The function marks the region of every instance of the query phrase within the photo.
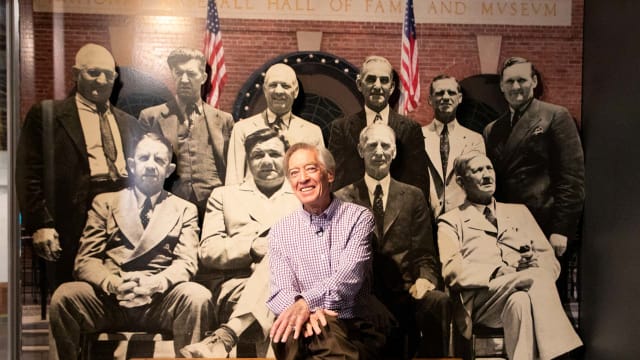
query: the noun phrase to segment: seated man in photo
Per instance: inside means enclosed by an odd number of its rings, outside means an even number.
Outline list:
[[[183,355],[189,357],[226,357],[237,343],[240,335],[256,322],[261,330],[256,341],[257,356],[265,356],[269,344],[268,335],[274,316],[265,305],[269,292],[269,272],[265,256],[268,247],[267,234],[274,223],[300,206],[289,185],[285,180],[283,161],[287,147],[284,138],[268,127],[248,135],[245,141],[246,165],[252,176],[246,177],[243,183],[214,189],[207,206],[199,252],[199,258],[202,265],[202,276],[216,299],[216,315],[218,324],[222,324],[213,334],[197,344],[192,344],[181,351]]]
[[[161,136],[151,133],[143,136],[135,147],[134,156],[126,161],[132,177],[132,185],[122,191],[100,194],[94,199],[80,243],[74,271],[77,281],[63,284],[53,294],[50,307],[50,325],[60,359],[77,359],[80,351],[80,338],[83,333],[96,333],[104,330],[147,331],[151,332],[164,331],[173,333],[175,352],[188,344],[200,341],[202,335],[209,327],[212,311],[211,293],[201,285],[189,281],[197,271],[198,228],[197,210],[194,205],[162,189],[164,181],[176,167],[171,162],[172,149],[169,142]]]
[[[496,186],[494,169],[490,159],[480,153],[472,152],[459,156],[454,163],[455,179],[468,196],[464,204],[440,217],[438,223],[438,243],[443,269],[443,276],[448,286],[460,296],[464,311],[459,313],[458,324],[463,335],[469,339],[471,332],[471,324],[476,323],[495,328],[504,327],[505,348],[509,359],[552,359],[583,345],[563,310],[555,284],[561,267],[548,240],[525,205],[500,203],[493,198]]]
[[[423,194],[417,187],[397,181],[390,176],[390,165],[396,154],[395,132],[387,125],[375,123],[364,128],[359,137],[358,151],[364,161],[365,175],[360,180],[337,191],[335,195],[340,198],[372,209],[376,225],[373,238],[373,292],[391,313],[398,326],[387,330],[389,334],[386,357],[401,357],[405,345],[405,335],[409,336],[408,350],[410,355],[417,354],[423,357],[441,357],[447,355],[451,309],[449,297],[442,290],[440,267],[432,234],[431,213]]]

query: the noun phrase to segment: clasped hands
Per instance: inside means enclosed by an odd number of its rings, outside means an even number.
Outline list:
[[[153,294],[158,293],[162,293],[164,290],[164,285],[165,281],[162,277],[154,275],[149,275],[139,272],[128,272],[121,275],[122,282],[115,290],[116,297],[121,307],[132,308],[146,305],[151,303]]]
[[[315,334],[318,335],[322,332],[322,327],[327,326],[327,316],[337,317],[338,313],[334,311],[326,309],[317,309],[311,312],[307,303],[303,298],[299,298],[283,312],[278,317],[274,323],[270,331],[270,337],[273,342],[286,342],[289,336],[293,334],[293,339],[298,339],[301,333],[305,337],[309,337]]]
[[[54,228],[40,228],[33,233],[32,236],[33,245],[35,253],[42,258],[48,261],[55,262],[60,258],[62,251],[59,240],[59,236],[57,232]]]

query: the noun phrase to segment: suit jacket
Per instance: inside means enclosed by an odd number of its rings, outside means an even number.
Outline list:
[[[23,125],[17,150],[16,175],[17,193],[24,225],[28,234],[44,227],[54,227],[58,233],[62,249],[62,256],[54,265],[62,272],[56,274],[55,284],[72,280],[73,263],[78,247],[78,243],[87,218],[87,212],[91,202],[90,173],[86,144],[74,95],[64,100],[50,102],[50,107],[44,102],[34,105],[28,112]],[[117,123],[126,157],[131,157],[133,141],[141,132],[137,122],[132,116],[112,106],[111,110]],[[51,118],[45,119],[46,114],[50,114]]]
[[[197,270],[197,253],[199,233],[197,211],[194,205],[164,190],[159,196],[154,207],[150,221],[145,230],[140,220],[138,205],[133,188],[128,188],[118,192],[101,194],[94,199],[80,243],[80,247],[75,263],[75,275],[78,280],[86,281],[104,290],[108,289],[108,284],[124,272],[138,271],[150,275],[159,275],[166,279],[169,287],[181,282],[189,281]]]
[[[396,137],[397,154],[391,165],[390,173],[394,179],[418,187],[427,197],[429,186],[429,180],[427,172],[427,155],[424,150],[424,140],[420,126],[416,122],[393,111],[389,111],[388,125],[394,130]],[[329,148],[336,161],[336,174],[333,188],[337,190],[360,179],[365,174],[364,163],[357,150],[360,132],[367,125],[365,111],[361,112],[332,121],[329,142]]]
[[[261,129],[268,128],[265,116],[265,111],[237,122],[231,134],[231,138],[229,146],[227,174],[225,184],[230,185],[241,183],[248,174],[246,167],[245,151],[244,142],[247,136],[256,131]],[[319,126],[312,123],[297,116],[292,115],[288,130],[284,135],[290,146],[296,143],[305,142],[320,147],[324,147],[324,142],[321,130]]]
[[[274,223],[301,205],[286,182],[280,190],[268,198],[258,190],[251,178],[241,184],[224,186],[214,189],[208,201],[198,255],[203,268],[209,271],[213,270],[215,278],[222,280],[235,277],[246,277],[251,274],[253,264],[261,260],[252,253],[251,249],[254,242],[264,241],[265,251],[268,231]]]
[[[452,126],[450,126],[449,137],[450,148],[447,169],[447,173],[443,174],[441,154],[440,151],[440,134],[436,130],[436,121],[422,128],[425,149],[429,159],[430,193],[430,203],[434,216],[438,216],[443,213],[460,206],[464,202],[466,195],[463,189],[459,186],[455,180],[455,175],[453,169],[454,160],[464,153],[475,151],[485,154],[485,147],[482,135],[464,127],[457,122],[457,120],[453,120]]]
[[[441,286],[440,275],[440,268],[432,235],[431,218],[424,196],[420,190],[413,186],[391,179],[384,217],[383,235],[375,227],[373,241],[374,257],[374,288],[377,296],[384,298],[390,291],[408,290],[415,282],[417,278],[425,278],[431,282],[437,287]],[[335,195],[345,201],[352,202],[370,209],[372,208],[366,184],[363,178],[337,191]]]
[[[443,275],[446,285],[459,294],[466,313],[463,318],[457,318],[458,324],[467,323],[466,329],[470,330],[471,313],[474,305],[473,300],[475,291],[488,288],[491,276],[496,269],[503,265],[516,266],[521,254],[504,244],[517,248],[523,245],[529,245],[537,258],[539,267],[547,271],[555,279],[559,276],[560,266],[548,241],[528,209],[520,204],[509,204],[496,202],[497,230],[482,213],[467,200],[462,206],[440,216],[438,220],[438,243]]]
[[[496,171],[497,183],[496,199],[500,201],[526,204],[547,236],[553,233],[565,235],[571,239],[577,231],[577,224],[581,215],[584,201],[584,159],[582,147],[577,127],[569,112],[565,108],[534,99],[511,131],[510,126],[510,112],[506,113],[485,128],[484,135],[488,156],[492,161]]]
[[[229,143],[229,139],[234,123],[232,115],[217,109],[206,103],[203,103],[204,115],[211,142],[213,155],[218,173],[221,181],[224,181],[227,168],[226,157]],[[182,114],[175,99],[172,101],[142,110],[139,116],[139,120],[143,129],[161,134],[171,142],[176,156],[179,144],[178,139],[178,124],[184,121]],[[211,187],[207,186],[193,186],[197,199],[207,199],[211,191]]]

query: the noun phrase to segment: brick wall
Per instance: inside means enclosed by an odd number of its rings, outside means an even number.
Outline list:
[[[130,35],[122,39],[128,44],[132,44],[130,58],[124,59],[116,55],[116,61],[144,72],[170,85],[165,59],[170,50],[179,46],[201,47],[204,29],[204,19],[172,17],[87,15],[71,14],[32,13],[31,1],[20,1],[22,41],[21,108],[23,116],[34,102],[47,98],[64,98],[73,84],[69,75],[75,53],[85,42],[94,42],[114,49],[117,45],[111,43],[110,28],[123,29]],[[535,63],[543,75],[545,87],[544,99],[566,106],[576,118],[581,119],[582,47],[583,0],[573,0],[572,25],[568,27],[417,24],[422,94],[421,105],[412,116],[423,125],[431,121],[432,112],[426,100],[430,78],[442,72],[450,73],[460,79],[480,73],[476,35],[502,35],[500,63],[507,57],[516,55],[527,57]],[[275,21],[220,19],[228,73],[228,82],[222,95],[221,108],[230,111],[240,88],[249,75],[267,61],[281,54],[297,51],[296,31],[323,31],[321,51],[332,53],[358,66],[367,55],[376,54],[387,57],[397,69],[399,64],[401,24],[346,22]]]

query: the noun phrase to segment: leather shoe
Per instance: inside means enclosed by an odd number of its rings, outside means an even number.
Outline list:
[[[229,358],[229,353],[220,339],[215,333],[212,335],[207,337],[200,342],[188,345],[180,349],[180,354],[186,358]]]

